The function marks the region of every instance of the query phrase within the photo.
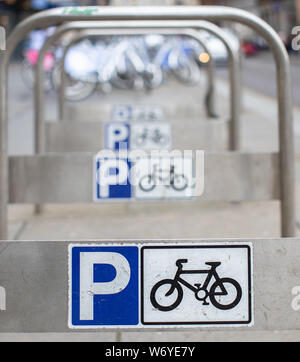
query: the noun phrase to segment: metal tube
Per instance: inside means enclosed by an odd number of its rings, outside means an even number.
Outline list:
[[[146,35],[150,34],[171,35],[181,35],[189,37],[196,40],[203,48],[206,53],[210,55],[210,60],[207,65],[207,89],[205,98],[207,101],[207,114],[211,117],[215,116],[214,103],[213,104],[214,84],[214,76],[215,74],[214,69],[215,63],[208,46],[207,45],[205,40],[200,36],[198,32],[192,29],[186,30],[162,29],[157,28],[155,29],[134,29],[122,30],[122,29],[114,31],[112,30],[100,29],[88,30],[82,31],[72,38],[63,51],[63,55],[59,62],[59,69],[61,70],[59,87],[58,92],[58,101],[59,107],[58,112],[59,116],[58,119],[60,120],[64,119],[65,113],[64,101],[65,97],[65,76],[64,72],[65,66],[65,58],[70,48],[76,43],[88,37],[92,37],[122,35]]]
[[[0,239],[4,240],[7,236],[8,173],[7,134],[7,66],[12,52],[18,43],[28,32],[34,28],[60,24],[66,21],[89,20],[180,20],[180,24],[186,20],[231,21],[240,23],[249,26],[263,37],[270,47],[276,60],[277,80],[277,97],[278,103],[280,150],[279,149],[280,167],[281,232],[283,237],[295,236],[295,204],[294,165],[294,147],[292,113],[290,69],[288,54],[278,34],[264,21],[255,15],[243,10],[229,7],[210,6],[164,7],[158,6],[156,7],[73,7],[59,8],[43,11],[29,17],[17,25],[7,41],[7,50],[1,54],[0,77],[1,81],[0,90],[0,187]]]

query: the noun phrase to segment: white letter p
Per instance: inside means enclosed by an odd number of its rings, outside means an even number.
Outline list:
[[[94,295],[113,294],[120,293],[128,285],[130,278],[130,266],[126,258],[121,254],[113,252],[81,252],[80,255],[80,320],[94,320]],[[116,274],[113,280],[106,282],[94,282],[94,264],[107,264],[111,265],[115,268]]]

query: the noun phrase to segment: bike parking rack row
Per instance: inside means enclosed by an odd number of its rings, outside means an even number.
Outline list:
[[[246,12],[227,7],[208,7],[190,7],[179,12],[176,7],[160,8],[151,7],[139,8],[123,8],[121,12],[118,8],[101,9],[95,8],[91,13],[83,11],[76,14],[67,8],[66,10],[58,9],[36,14],[18,25],[10,37],[8,42],[7,51],[2,55],[1,70],[2,79],[0,104],[1,108],[1,176],[1,196],[0,200],[1,220],[1,229],[6,236],[7,221],[8,183],[7,140],[7,115],[6,96],[7,76],[6,68],[12,51],[19,41],[33,28],[61,23],[66,21],[87,20],[93,21],[118,20],[163,20],[176,20],[183,25],[185,20],[235,21],[251,27],[266,39],[275,57],[277,74],[277,92],[279,123],[279,136],[280,140],[278,165],[271,163],[275,175],[279,170],[279,182],[274,180],[271,187],[273,191],[277,187],[277,192],[272,192],[272,198],[281,200],[282,236],[293,236],[295,232],[294,167],[294,154],[291,99],[289,58],[286,51],[277,33],[262,20]],[[19,193],[11,191],[11,196]],[[241,157],[236,154],[229,157]],[[16,202],[15,197],[11,197],[12,201]],[[247,156],[252,159],[253,154]],[[192,27],[189,22],[188,27]],[[24,190],[20,193],[24,195]]]
[[[216,25],[203,21],[191,24],[195,29],[186,29],[188,22],[180,25],[174,22],[147,22],[74,22],[61,25],[45,42],[39,53],[36,70],[36,80],[34,89],[35,99],[35,124],[36,130],[35,149],[37,153],[48,151],[78,151],[78,143],[83,147],[84,151],[97,152],[100,147],[99,141],[103,126],[100,121],[90,122],[61,122],[64,118],[64,79],[62,75],[58,95],[58,116],[59,122],[44,122],[44,105],[45,97],[43,91],[43,64],[45,55],[53,44],[66,34],[75,30],[86,29],[94,29],[88,34],[111,35],[131,35],[146,34],[156,32],[167,35],[180,35],[188,37],[203,45],[209,54],[209,50],[205,45],[202,37],[196,30],[204,30],[214,35],[221,40],[228,52],[230,60],[229,67],[230,79],[231,113],[230,120],[223,122],[219,120],[199,123],[200,129],[194,130],[201,133],[203,141],[209,140],[214,146],[228,130],[228,148],[234,150],[239,146],[238,136],[239,114],[240,74],[239,53],[232,45],[226,33]],[[208,89],[205,97],[208,106],[207,113],[213,114],[212,104],[214,91],[213,72],[214,63],[211,59],[208,65]],[[72,39],[70,44],[66,46],[60,62],[60,69],[64,69],[64,59],[69,48],[73,43]],[[86,142],[87,125],[94,141],[89,137],[90,141]],[[36,213],[41,211],[41,205],[36,205]],[[201,144],[201,148],[207,148],[206,144]],[[70,130],[72,127],[72,135]]]
[[[252,282],[249,297],[253,302],[249,309],[254,311],[254,322],[245,328],[270,330],[299,328],[299,313],[297,307],[291,307],[291,295],[295,295],[295,288],[298,284],[300,248],[298,238],[289,238],[295,236],[295,209],[293,133],[289,60],[287,53],[278,35],[268,24],[248,12],[227,7],[173,7],[77,8],[75,12],[70,8],[48,10],[27,18],[16,27],[7,43],[7,51],[1,54],[0,123],[0,240],[0,268],[1,282],[7,291],[7,310],[0,312],[0,332],[67,332],[74,331],[67,322],[69,310],[68,295],[68,276],[66,272],[68,263],[68,250],[74,242],[60,241],[12,241],[6,244],[7,236],[7,203],[92,202],[92,153],[70,154],[41,154],[30,156],[7,156],[7,67],[11,54],[18,42],[32,29],[42,26],[49,26],[66,21],[85,20],[173,20],[180,22],[185,20],[234,21],[249,26],[266,39],[276,59],[280,148],[278,153],[207,152],[205,156],[205,169],[206,189],[202,199],[207,201],[222,200],[280,200],[281,214],[281,239],[257,239],[250,241],[253,245],[249,276]],[[226,248],[246,241],[245,240],[181,240],[197,247],[201,242],[212,245],[216,243]],[[178,246],[178,240],[138,240],[133,240],[132,244],[145,246],[153,243]],[[111,245],[120,245],[120,241],[110,241]],[[99,240],[96,245],[102,245],[108,240]],[[127,329],[115,325],[112,330]],[[150,329],[162,329],[153,324]],[[82,246],[88,242],[76,242]],[[129,330],[140,329],[140,325]]]

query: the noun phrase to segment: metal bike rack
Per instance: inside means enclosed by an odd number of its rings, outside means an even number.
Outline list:
[[[184,29],[185,33],[189,32],[189,36],[201,41],[201,37],[191,29],[205,30],[212,34],[222,41],[226,48],[229,55],[230,89],[230,109],[229,132],[229,150],[237,150],[240,146],[240,132],[239,128],[240,118],[240,71],[239,52],[232,47],[231,42],[227,34],[217,26],[211,23],[204,21],[185,21],[180,23],[172,21],[135,21],[125,22],[119,21],[117,22],[74,22],[71,24],[64,24],[45,42],[39,53],[36,71],[35,96],[35,117],[36,139],[36,152],[43,152],[45,149],[45,133],[43,128],[44,120],[44,109],[43,80],[43,60],[46,53],[53,43],[70,30],[77,30],[89,28],[98,29],[114,29],[113,31],[117,32],[121,29],[136,29],[135,31],[144,29],[177,29],[175,30]],[[59,100],[59,115],[61,115],[62,104],[63,100]],[[210,89],[207,95],[208,104],[212,98]]]
[[[207,152],[205,173],[207,188],[202,200],[281,200],[281,236],[286,237],[295,237],[294,151],[289,60],[285,48],[276,32],[264,21],[245,11],[228,7],[199,6],[199,7],[109,7],[77,8],[75,12],[70,8],[51,9],[29,17],[16,27],[7,41],[7,50],[1,54],[0,123],[0,240],[7,240],[7,203],[88,202],[92,201],[92,154],[43,154],[31,156],[18,156],[8,157],[7,148],[7,68],[10,57],[18,42],[32,29],[58,24],[66,21],[85,20],[103,21],[108,20],[177,20],[181,25],[186,20],[194,20],[196,28],[198,20],[219,21],[235,21],[249,26],[257,32],[267,41],[276,59],[280,147],[279,153],[266,154],[230,152],[213,154]],[[70,331],[65,323],[67,306],[66,291],[67,276],[65,274],[67,256],[66,252],[67,242],[35,242],[13,242],[1,245],[1,275],[5,275],[11,283],[6,293],[12,296],[7,304],[12,303],[12,313],[1,314],[1,331]],[[299,239],[254,240],[254,284],[256,288],[254,305],[258,306],[255,329],[299,328],[299,319],[290,308],[290,287],[298,283],[299,261]],[[27,289],[21,281],[22,269],[26,262],[27,272],[35,286],[34,293],[31,288]],[[32,299],[35,295],[39,308],[38,318],[34,318],[34,314],[26,314],[26,308],[32,308]],[[281,288],[277,288],[281,277],[289,277],[288,283]],[[274,258],[278,261],[278,267],[274,273]],[[52,274],[51,285],[45,282]],[[15,267],[14,274],[10,269],[12,262]],[[263,260],[261,255],[269,257]],[[264,272],[258,273],[259,267]]]
[[[0,196],[1,239],[5,239],[7,234],[7,204],[10,196],[10,202],[28,202],[32,203],[45,202],[70,201],[70,193],[61,189],[60,196],[52,197],[47,201],[41,187],[39,193],[35,192],[31,183],[31,192],[25,192],[26,183],[23,176],[22,187],[17,188],[17,180],[22,179],[18,173],[28,158],[12,158],[10,168],[10,178],[11,182],[9,191],[8,157],[7,152],[7,67],[12,51],[21,39],[34,27],[48,26],[61,23],[65,21],[86,20],[134,20],[138,19],[143,20],[155,19],[162,20],[180,20],[182,26],[185,20],[202,20],[217,21],[221,20],[236,21],[251,27],[265,38],[274,54],[276,60],[277,72],[280,141],[279,158],[277,166],[276,155],[272,155],[272,162],[269,155],[264,156],[272,166],[268,181],[273,180],[268,186],[267,199],[281,199],[281,226],[282,236],[295,236],[294,164],[294,154],[291,98],[289,61],[286,50],[276,32],[263,21],[255,16],[243,11],[227,7],[191,7],[183,9],[174,7],[118,8],[101,9],[95,8],[91,13],[84,9],[80,14],[69,12],[68,8],[45,11],[28,18],[17,26],[8,40],[7,49],[1,57],[1,95],[0,99],[1,143],[1,152],[0,165],[1,172],[0,187],[1,191]],[[249,186],[245,195],[245,187],[240,187],[243,191],[238,193],[233,191],[231,195],[226,192],[225,200],[232,199],[260,199],[263,193],[249,195]],[[232,154],[224,157],[238,158],[241,163],[241,158],[253,161],[253,155]],[[77,201],[82,200],[88,201],[92,199],[86,193],[89,188],[85,187],[80,197],[77,196]],[[43,159],[51,156],[41,155],[32,159],[31,166],[42,161]],[[224,191],[221,198],[214,192],[214,199],[224,199]],[[51,187],[57,189],[57,177]],[[74,172],[77,167],[73,166],[73,179],[76,179]],[[57,162],[63,162],[63,154]],[[187,27],[191,27],[190,21]]]
[[[201,141],[197,138],[197,144],[202,143],[206,144],[208,139],[215,149],[215,144],[220,144],[220,139],[227,140],[229,150],[236,150],[239,146],[239,118],[240,110],[239,106],[240,84],[240,67],[238,50],[234,49],[226,33],[214,24],[204,21],[198,21],[196,26],[192,23],[193,28],[188,29],[188,21],[178,25],[178,22],[166,21],[121,22],[75,22],[64,24],[56,29],[55,33],[47,39],[39,53],[36,69],[36,80],[34,89],[35,99],[35,125],[36,129],[35,148],[37,153],[48,151],[79,151],[78,145],[82,147],[81,151],[98,152],[100,136],[102,132],[102,125],[99,121],[86,123],[72,121],[70,125],[66,122],[45,122],[43,109],[45,98],[43,90],[43,64],[45,55],[53,44],[70,31],[88,31],[83,29],[93,29],[92,32],[105,35],[133,35],[155,33],[174,35],[184,35],[195,40],[204,46],[206,51],[209,52],[197,30],[206,30],[221,40],[227,50],[229,56],[230,90],[230,99],[231,112],[229,121],[223,122],[219,120],[207,122],[195,123],[193,134],[201,134]],[[212,106],[214,89],[213,72],[214,62],[210,61],[208,65],[208,87],[206,95],[207,109],[211,116],[214,112]],[[58,92],[58,110],[59,120],[64,119],[64,77],[61,77],[61,85]],[[64,69],[64,60],[69,47],[73,44],[73,40],[67,45],[60,63],[60,69]],[[41,210],[41,205],[36,205],[35,209],[38,214]],[[71,136],[69,131],[71,126],[73,131]],[[182,133],[176,128],[178,136]],[[90,142],[83,142],[88,138]]]

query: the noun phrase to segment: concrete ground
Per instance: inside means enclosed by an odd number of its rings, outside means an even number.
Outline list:
[[[273,237],[280,236],[280,223],[279,202],[260,202],[204,204],[200,207],[189,203],[172,202],[146,205],[142,203],[131,204],[79,205],[45,205],[42,214],[34,215],[32,205],[9,205],[9,235],[11,240],[43,240],[48,239],[79,240],[113,238],[119,239],[138,238],[143,239],[156,238],[214,238],[218,237],[233,238]],[[176,341],[180,342],[201,341],[300,341],[300,331],[227,331],[223,329],[216,332],[209,331],[151,332],[94,333],[46,334],[0,334],[0,341],[87,341]],[[278,150],[277,112],[275,99],[249,89],[243,89],[242,125],[242,149],[246,151],[274,151]],[[10,127],[10,154],[32,153],[32,124],[29,118],[31,111],[27,107],[29,115],[24,118],[25,101],[20,95],[16,97],[21,104],[18,108],[13,106]],[[300,156],[300,108],[294,107],[294,124],[297,155],[296,174],[297,220],[300,221]],[[218,79],[216,103],[218,114],[228,114],[228,86],[225,80]],[[195,99],[203,94],[203,85],[191,88],[185,88],[185,103],[191,102],[191,117],[198,110],[203,117],[203,109],[195,106]],[[171,96],[164,88],[151,95],[153,103],[171,106]],[[112,94],[112,103],[124,103],[128,96],[128,103],[135,103],[130,95],[119,97]],[[49,95],[48,117],[53,117],[54,98]],[[172,104],[175,115],[177,103]],[[95,96],[87,104],[94,104]],[[300,235],[299,222],[296,234]],[[106,102],[102,99],[99,106]],[[87,105],[81,103],[82,109]],[[28,137],[25,141],[26,132]]]

